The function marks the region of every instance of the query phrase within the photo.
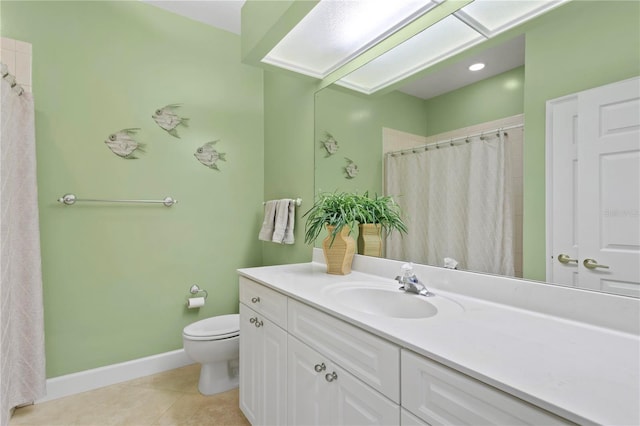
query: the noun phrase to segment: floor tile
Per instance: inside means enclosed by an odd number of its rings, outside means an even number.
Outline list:
[[[153,425],[242,426],[250,425],[239,409],[239,393],[237,389],[209,396],[201,395],[197,389],[199,374],[199,364],[189,366],[142,378],[42,403],[17,409],[10,421],[10,426],[149,426]]]

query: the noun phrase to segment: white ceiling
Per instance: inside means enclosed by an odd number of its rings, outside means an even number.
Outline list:
[[[411,82],[399,89],[403,92],[422,98],[427,99],[496,75],[524,64],[524,37],[519,38],[484,51],[467,60],[444,68],[423,78]],[[140,0],[144,2],[214,27],[235,33],[240,35],[240,13],[245,0]],[[467,70],[468,65],[475,62],[484,62],[487,66],[479,72],[471,72]]]
[[[214,27],[218,28],[238,34],[241,32],[241,22],[240,13],[245,0],[144,0],[140,0],[144,2]]]

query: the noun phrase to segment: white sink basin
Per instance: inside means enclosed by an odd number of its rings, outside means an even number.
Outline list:
[[[409,318],[416,319],[432,317],[441,314],[460,313],[465,310],[457,303],[449,299],[436,294],[427,297],[399,290],[399,285],[373,282],[345,282],[332,285],[325,289],[325,294],[342,307],[370,315],[394,318]]]

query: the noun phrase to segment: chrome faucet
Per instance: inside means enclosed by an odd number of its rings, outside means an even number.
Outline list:
[[[414,293],[420,295],[428,297],[433,295],[425,286],[416,276],[413,272],[412,264],[404,264],[402,267],[402,275],[396,276],[395,279],[397,281],[402,285],[400,289],[406,292]]]

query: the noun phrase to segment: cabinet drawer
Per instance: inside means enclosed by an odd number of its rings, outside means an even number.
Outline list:
[[[239,297],[240,301],[258,313],[263,315],[281,327],[286,329],[287,322],[286,318],[287,312],[287,297],[273,290],[244,277],[239,277]]]
[[[402,386],[402,406],[426,422],[432,424],[446,425],[450,424],[461,425],[516,425],[564,425],[572,423],[470,377],[445,366],[409,351],[402,350],[401,360],[402,368],[401,376]]]
[[[399,404],[400,394],[400,350],[398,346],[365,331],[294,300],[290,300],[288,307],[288,329],[291,334],[315,349],[355,376],[393,401]]]

